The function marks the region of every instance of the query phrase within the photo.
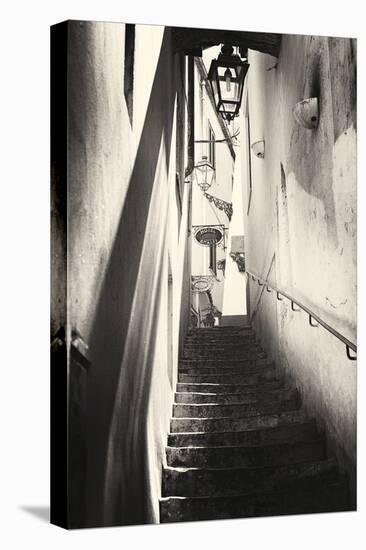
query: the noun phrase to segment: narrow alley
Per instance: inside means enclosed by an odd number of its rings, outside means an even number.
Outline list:
[[[51,228],[52,253],[51,356],[52,441],[51,446],[51,522],[67,528],[76,528],[347,511],[356,510],[357,336],[356,47],[355,39],[70,20],[51,27],[51,107],[52,131]]]

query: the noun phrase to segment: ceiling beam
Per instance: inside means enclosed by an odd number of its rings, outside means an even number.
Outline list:
[[[240,48],[242,57],[244,57],[248,49],[250,49],[269,54],[275,57],[279,56],[282,35],[277,33],[263,33],[240,31],[229,31],[217,29],[202,29],[179,27],[171,27],[174,43],[174,47],[175,51],[180,51],[188,55],[193,55],[200,58],[203,50],[212,46],[226,43]]]

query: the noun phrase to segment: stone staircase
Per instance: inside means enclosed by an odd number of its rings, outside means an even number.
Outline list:
[[[351,510],[347,480],[340,475],[335,459],[327,456],[324,437],[317,431],[315,421],[307,417],[302,409],[299,395],[296,389],[290,387],[266,357],[250,328],[221,327],[208,329],[195,329],[188,335],[179,368],[177,388],[166,452],[166,465],[163,469],[162,496],[160,503],[160,519],[162,523],[170,522]]]

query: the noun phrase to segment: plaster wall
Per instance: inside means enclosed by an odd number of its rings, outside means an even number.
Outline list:
[[[247,260],[247,269],[300,301],[335,329],[356,344],[356,123],[355,100],[355,41],[320,37],[284,36],[279,59],[256,52],[249,51],[250,68],[248,76],[251,132],[251,142],[265,138],[265,159],[258,159],[252,154],[252,194],[249,212],[245,217]],[[305,406],[326,430],[330,447],[337,455],[341,463],[352,475],[356,457],[356,363],[347,359],[345,346],[321,327],[311,328],[305,313],[292,312],[288,301],[278,302],[273,294],[249,280],[250,311],[252,323],[264,346],[280,367],[285,370],[302,392]],[[296,102],[311,96],[319,96],[320,116],[318,130],[312,131],[301,127],[293,120],[292,109]]]
[[[173,395],[173,386],[178,354],[178,335],[180,331],[182,288],[189,286],[189,276],[182,268],[187,261],[186,238],[187,226],[182,230],[183,219],[187,225],[187,190],[183,195],[184,217],[178,210],[176,195],[176,161],[184,152],[176,152],[177,93],[182,94],[182,58],[173,54],[170,31],[161,27],[136,26],[133,108],[133,121],[131,126],[123,91],[125,26],[119,23],[69,22],[68,84],[68,282],[69,302],[68,321],[80,334],[89,347],[91,365],[86,386],[87,420],[86,464],[86,510],[85,525],[92,526],[158,522],[158,500],[161,488],[160,475]],[[168,273],[170,269],[173,283],[173,365],[168,364],[168,344],[166,340],[168,316]]]

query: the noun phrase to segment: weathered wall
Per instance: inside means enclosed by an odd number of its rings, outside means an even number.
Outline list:
[[[251,140],[265,139],[265,160],[252,156],[252,181],[253,189],[249,214],[245,217],[247,241],[247,268],[299,300],[319,315],[322,319],[356,344],[356,128],[355,105],[355,43],[347,39],[330,39],[319,37],[284,36],[278,60],[256,52],[250,52],[249,89]],[[356,363],[347,359],[345,346],[323,329],[310,327],[306,314],[292,312],[288,302],[280,301],[250,280],[250,306],[253,325],[267,350],[288,373],[303,393],[305,405],[311,414],[315,414],[327,430],[329,443],[345,467],[351,472],[356,459]],[[293,118],[292,109],[296,102],[310,96],[319,96],[320,119],[317,131],[307,130],[298,125]]]
[[[91,366],[88,374],[87,397],[87,496],[86,526],[158,522],[158,500],[161,485],[159,479],[173,393],[172,373],[177,363],[177,336],[174,341],[174,365],[168,365],[167,320],[168,259],[170,255],[175,293],[180,296],[183,276],[184,246],[178,247],[178,218],[176,194],[176,161],[183,152],[176,154],[176,93],[182,93],[181,59],[172,53],[170,32],[162,27],[136,26],[133,119],[131,126],[123,91],[125,29],[124,24],[71,22],[69,26],[69,163],[68,186],[69,236],[68,240],[69,322],[88,344]],[[174,310],[175,324],[180,316],[177,301]],[[168,217],[169,204],[173,213]]]
[[[51,201],[51,322],[50,336],[52,341],[60,330],[65,331],[67,315],[67,204],[65,188],[65,184],[67,173],[67,128],[65,123],[67,115],[67,25],[61,24],[53,27],[51,31],[51,191],[50,195]]]

